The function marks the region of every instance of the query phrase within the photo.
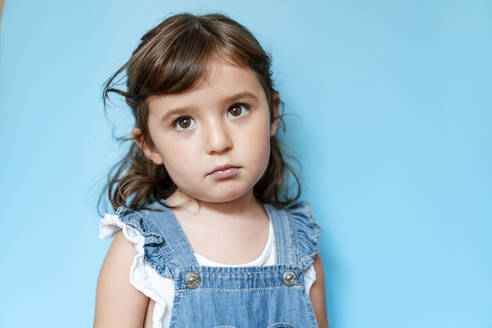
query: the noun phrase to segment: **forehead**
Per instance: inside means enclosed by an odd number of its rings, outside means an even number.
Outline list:
[[[208,86],[206,84],[223,84],[232,87],[236,85],[243,85],[253,87],[260,83],[259,82],[256,74],[250,67],[239,65],[224,59],[217,59],[209,62],[203,75],[203,76],[190,91]],[[232,85],[229,83],[234,82]]]
[[[192,88],[184,92],[177,94],[151,96],[148,100],[150,111],[157,110],[161,111],[167,109],[172,109],[185,106],[197,107],[206,105],[211,105],[215,102],[219,102],[236,94],[250,92],[260,100],[266,101],[266,96],[255,71],[248,67],[239,66],[224,60],[216,60],[209,63],[206,70],[203,75]]]

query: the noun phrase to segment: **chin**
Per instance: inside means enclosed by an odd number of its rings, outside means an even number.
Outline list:
[[[212,197],[214,198],[203,199],[203,201],[206,201],[212,203],[225,203],[233,201],[239,198],[240,196],[241,195],[235,195],[227,194],[229,195],[218,196]]]
[[[240,190],[237,188],[227,188],[230,190],[217,190],[213,191],[213,196],[209,195],[205,195],[202,199],[204,201],[215,203],[224,203],[233,201],[245,195],[248,191],[241,188]]]

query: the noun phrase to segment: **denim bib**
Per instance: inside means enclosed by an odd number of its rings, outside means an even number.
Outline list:
[[[274,228],[276,248],[276,265],[263,266],[216,267],[199,265],[191,247],[172,210],[156,202],[148,206],[161,211],[140,210],[134,211],[120,206],[116,213],[124,223],[137,229],[145,239],[144,248],[146,261],[163,277],[173,279],[175,283],[175,293],[171,316],[170,327],[185,328],[244,328],[318,327],[310,299],[304,289],[304,271],[312,264],[314,255],[319,252],[317,240],[322,230],[315,221],[310,204],[305,201],[296,203],[287,209],[278,209],[268,203],[264,205]]]

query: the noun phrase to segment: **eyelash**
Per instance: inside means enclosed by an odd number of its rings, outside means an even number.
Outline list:
[[[249,105],[245,103],[236,103],[234,104],[228,108],[228,112],[231,108],[235,108],[237,106],[242,106],[244,109],[245,107],[246,112],[250,111],[251,109],[250,105]],[[179,121],[186,118],[192,118],[189,116],[181,116],[172,122],[171,125],[172,128],[176,128]],[[185,131],[189,129],[183,129],[181,130],[177,130],[180,131]],[[240,116],[238,117],[243,117],[244,115]]]

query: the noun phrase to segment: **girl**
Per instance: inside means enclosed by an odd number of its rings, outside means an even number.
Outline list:
[[[273,86],[270,69],[271,59],[251,33],[243,26],[221,14],[196,16],[185,13],[171,16],[145,34],[129,60],[107,82],[104,89],[105,105],[110,91],[123,95],[135,118],[129,153],[111,171],[107,189],[115,214],[106,214],[100,221],[100,239],[115,236],[100,272],[96,293],[95,327],[328,327],[325,308],[323,268],[319,254],[318,240],[321,230],[314,218],[310,204],[305,201],[295,202],[301,193],[298,178],[284,160],[275,136],[279,119],[280,96]],[[285,170],[292,172],[298,185],[297,195],[290,199],[284,187]],[[126,91],[113,87],[113,80],[126,69]]]

